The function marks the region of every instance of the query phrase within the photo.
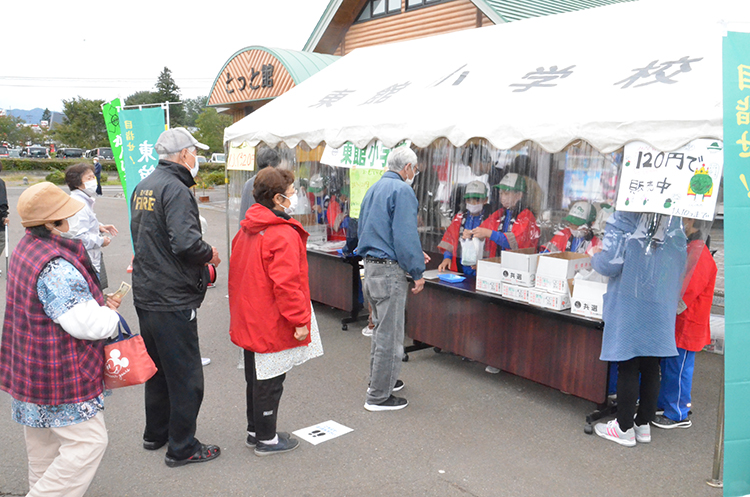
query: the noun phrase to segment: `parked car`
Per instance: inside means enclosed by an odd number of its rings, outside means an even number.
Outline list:
[[[46,147],[36,145],[34,146],[26,147],[22,149],[21,153],[21,157],[32,158],[50,158]]]
[[[105,160],[113,160],[114,158],[111,148],[107,147],[100,148],[95,148],[88,151],[86,157],[91,158],[97,157],[97,158]]]
[[[226,162],[224,153],[213,153],[210,158],[209,162],[214,163],[224,163]]]
[[[0,145],[0,158],[8,158],[9,156],[9,149],[5,146]]]
[[[198,155],[196,158],[199,165],[199,166],[204,164],[207,163],[207,159],[205,157]]]
[[[62,158],[79,158],[83,157],[83,150],[79,148],[60,148],[57,152],[57,157]]]
[[[19,148],[15,148],[13,149],[9,149],[8,152],[9,154],[9,158],[20,158],[21,156],[21,149]]]

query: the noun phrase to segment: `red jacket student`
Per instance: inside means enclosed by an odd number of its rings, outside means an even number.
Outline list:
[[[563,220],[563,227],[557,231],[553,237],[543,248],[542,252],[548,252],[552,253],[569,251],[579,253],[593,255],[592,250],[596,247],[601,245],[601,240],[594,235],[590,227],[597,217],[596,209],[587,201],[574,202],[567,215]]]
[[[675,334],[678,355],[661,360],[661,384],[660,393],[657,403],[658,409],[665,412],[661,415],[657,415],[652,424],[657,427],[666,429],[679,428],[689,428],[693,423],[688,417],[691,406],[691,391],[695,357],[695,353],[710,343],[710,316],[717,273],[717,267],[700,231],[709,227],[707,223],[684,217],[683,224],[688,239],[687,254],[687,271],[683,285],[683,295],[678,307],[678,313],[676,317]]]
[[[527,190],[527,185],[525,177],[516,173],[507,173],[498,184],[493,187],[500,189],[500,197],[501,207],[477,228],[472,231],[472,235],[481,239],[489,238],[494,243],[490,244],[490,257],[494,257],[497,249],[504,250],[513,250],[525,248],[537,248],[540,236],[540,231],[534,215],[530,209],[524,207],[524,200]]]

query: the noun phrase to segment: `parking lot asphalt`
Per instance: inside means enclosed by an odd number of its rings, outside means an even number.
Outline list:
[[[402,411],[372,413],[363,409],[369,362],[369,339],[360,334],[363,323],[354,323],[344,332],[338,321],[347,314],[315,303],[325,354],[289,372],[279,411],[279,430],[292,432],[330,419],[352,428],[352,432],[315,446],[302,440],[300,448],[291,453],[260,458],[244,445],[245,429],[244,374],[238,367],[239,349],[230,342],[226,278],[227,260],[220,266],[217,287],[208,291],[198,316],[202,355],[213,360],[205,369],[205,396],[198,423],[198,439],[222,447],[222,457],[207,463],[170,468],[163,463],[165,449],[149,452],[140,447],[144,422],[142,386],[115,390],[105,401],[105,418],[109,433],[108,448],[87,496],[100,497],[203,495],[208,496],[603,496],[720,496],[722,492],[704,483],[711,477],[719,391],[722,380],[723,356],[702,352],[697,355],[693,397],[693,425],[690,429],[653,430],[653,442],[628,449],[583,432],[585,415],[595,408],[594,404],[506,373],[486,374],[483,365],[429,349],[411,354],[400,377],[407,385],[401,392],[410,405]],[[28,492],[23,428],[10,419],[10,396],[0,392],[0,432],[5,445],[0,466],[0,495],[20,496]],[[126,201],[112,189],[96,201],[95,209],[101,222],[115,224],[121,232],[104,251],[111,286],[131,279],[125,270],[131,258]],[[208,206],[200,208],[209,225],[206,239],[226,254],[226,222],[222,210]],[[9,187],[12,248],[23,233],[15,208],[22,187]],[[120,311],[133,328],[139,328],[131,296],[126,297]]]

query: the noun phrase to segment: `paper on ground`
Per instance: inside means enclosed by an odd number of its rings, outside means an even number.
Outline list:
[[[310,427],[301,429],[293,432],[294,435],[314,445],[316,445],[353,431],[353,429],[340,424],[332,420],[328,420],[328,421],[314,425]]]

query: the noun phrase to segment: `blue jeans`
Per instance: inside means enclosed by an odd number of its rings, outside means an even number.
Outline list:
[[[403,353],[405,307],[408,288],[406,274],[396,262],[384,264],[365,261],[365,281],[364,288],[366,301],[371,305],[373,322],[375,326],[372,338],[370,364],[370,384],[366,401],[370,404],[379,404],[387,400],[400,373]]]

